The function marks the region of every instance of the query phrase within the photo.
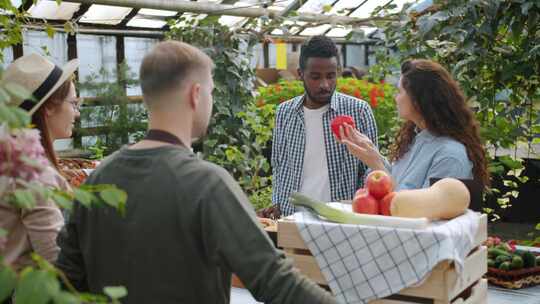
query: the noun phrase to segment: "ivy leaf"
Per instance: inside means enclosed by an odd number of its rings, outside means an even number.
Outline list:
[[[126,296],[127,295],[127,291],[125,287],[121,286],[112,286],[108,287],[104,287],[103,292],[111,298],[111,299],[116,300]]]
[[[105,201],[105,203],[117,209],[119,213],[123,216],[125,213],[125,206],[127,199],[127,193],[119,189],[110,187],[112,188],[103,189],[100,193],[100,197]]]
[[[14,295],[18,304],[44,304],[48,303],[50,299],[57,295],[60,290],[60,287],[55,275],[49,272],[41,270],[35,270],[31,268],[26,268],[21,274],[21,278]]]
[[[93,194],[88,191],[87,191],[75,188],[73,191],[75,198],[75,200],[79,202],[84,206],[88,208],[92,206],[91,205],[92,201],[96,199],[96,198]]]
[[[16,285],[17,279],[17,277],[15,273],[11,268],[7,267],[3,267],[1,268],[0,269],[0,302],[2,302],[11,296],[12,292],[14,289]]]

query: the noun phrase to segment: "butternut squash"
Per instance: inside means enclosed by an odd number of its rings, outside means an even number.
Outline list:
[[[470,194],[466,186],[459,180],[452,178],[445,178],[438,181],[428,188],[411,190],[405,190],[397,192],[391,203],[390,210],[392,216],[415,218],[425,217],[431,220],[435,220],[439,219],[444,220],[451,219],[464,213],[467,209],[470,203]]]

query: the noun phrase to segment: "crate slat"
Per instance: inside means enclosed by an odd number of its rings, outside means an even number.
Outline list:
[[[393,297],[409,297],[427,299],[432,299],[435,304],[442,303],[448,303],[467,288],[477,282],[476,295],[481,300],[474,300],[472,296],[465,301],[457,302],[451,304],[481,304],[486,303],[487,283],[481,279],[482,275],[487,272],[487,248],[481,245],[487,238],[487,215],[482,215],[479,219],[479,227],[473,243],[474,248],[464,262],[464,271],[458,276],[452,261],[442,261],[432,270],[428,278],[419,286],[406,288]],[[301,236],[296,225],[291,218],[278,221],[278,246],[283,248],[288,257],[292,258],[295,266],[302,273],[317,283],[323,285],[328,285],[315,259],[310,253]],[[369,304],[386,304],[415,303],[410,301],[398,299],[384,299],[371,302]],[[485,291],[481,288],[485,284]]]

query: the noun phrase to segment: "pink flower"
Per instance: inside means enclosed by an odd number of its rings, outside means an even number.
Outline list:
[[[44,150],[41,144],[40,139],[39,131],[34,129],[21,129],[11,130],[5,125],[0,125],[0,176],[31,181],[37,179],[42,174],[44,166],[48,165],[48,161],[44,154]]]

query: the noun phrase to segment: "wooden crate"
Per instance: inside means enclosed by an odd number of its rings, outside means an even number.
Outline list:
[[[448,261],[440,262],[431,272],[428,277],[421,285],[404,289],[397,294],[387,298],[371,302],[373,304],[421,303],[425,303],[426,299],[436,304],[443,303],[483,303],[487,301],[485,296],[481,297],[477,295],[487,294],[487,286],[481,278],[487,271],[487,248],[481,245],[483,241],[487,239],[487,215],[482,215],[479,220],[479,228],[474,240],[473,249],[465,259],[463,272],[458,275],[453,263]],[[295,267],[302,273],[320,285],[328,285],[316,261],[305,244],[293,220],[287,219],[278,221],[278,244],[294,262]],[[466,301],[458,302],[458,296],[469,288],[473,291]]]

